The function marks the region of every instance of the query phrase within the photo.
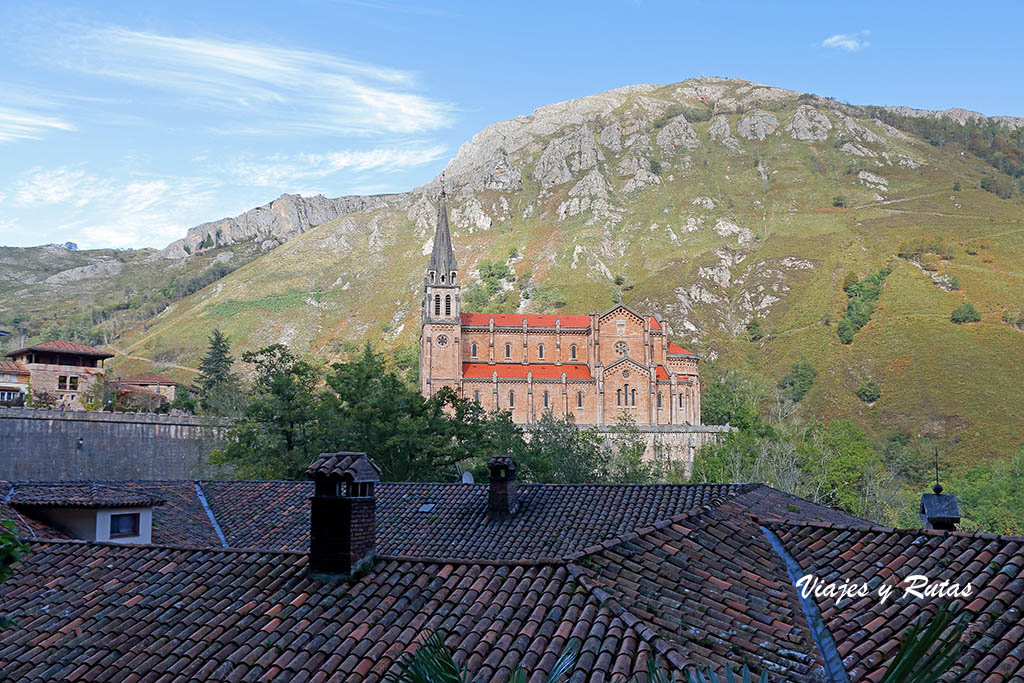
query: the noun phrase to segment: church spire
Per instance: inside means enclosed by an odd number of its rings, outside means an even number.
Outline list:
[[[457,271],[458,267],[454,255],[451,241],[446,202],[446,193],[444,187],[444,180],[442,175],[442,187],[439,199],[438,217],[432,253],[427,270],[435,272],[439,278],[444,277],[441,282],[445,281],[453,271]]]

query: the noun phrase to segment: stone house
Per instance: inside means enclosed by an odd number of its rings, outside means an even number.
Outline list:
[[[22,402],[29,390],[30,380],[30,373],[27,367],[19,362],[11,360],[0,360],[0,404],[7,405]]]
[[[67,340],[56,340],[22,348],[5,355],[26,367],[30,374],[31,392],[44,392],[57,397],[58,405],[72,409],[84,409],[83,399],[97,382],[102,379],[104,373],[103,362],[115,355],[91,347]]]
[[[173,402],[179,386],[184,388],[191,396],[195,396],[199,393],[195,387],[182,383],[155,372],[147,372],[140,374],[124,377],[118,377],[113,383],[114,389],[130,400],[137,397],[142,398],[145,403],[167,404]]]

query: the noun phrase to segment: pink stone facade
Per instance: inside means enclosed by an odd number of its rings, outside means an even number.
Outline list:
[[[655,316],[642,315],[625,305],[617,305],[600,314],[578,315],[487,314],[461,312],[460,277],[450,241],[445,203],[442,195],[434,247],[425,278],[420,345],[420,391],[429,397],[447,385],[460,396],[477,400],[487,411],[510,410],[515,423],[534,424],[548,411],[556,417],[571,414],[578,425],[615,425],[625,412],[640,426],[700,425],[700,382],[697,356],[669,341],[669,325]]]

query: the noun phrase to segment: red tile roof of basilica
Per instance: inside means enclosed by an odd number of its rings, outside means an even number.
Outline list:
[[[650,327],[652,330],[656,329],[660,330],[661,326],[657,319],[653,316],[650,316]]]
[[[478,313],[461,313],[461,321],[463,325],[469,325],[488,326],[492,317],[496,326],[512,326],[521,327],[525,319],[528,326],[543,327],[554,327],[558,319],[562,327],[590,327],[590,315],[551,315],[529,314],[500,314]]]
[[[567,380],[592,379],[589,366],[585,364],[566,364],[558,365],[551,363],[537,363],[523,364],[501,363],[492,364],[484,363],[463,363],[463,378],[492,378],[492,373],[497,372],[499,379],[526,379],[529,372],[534,379],[560,379],[565,372]]]
[[[665,380],[669,379],[669,375],[666,369],[661,365],[656,366],[656,379],[661,380]]]
[[[692,355],[692,352],[689,351],[672,342],[668,342],[668,353],[673,354],[688,354]]]
[[[42,351],[94,356],[101,358],[109,358],[114,356],[114,354],[81,344],[66,340],[56,340],[33,345],[8,353],[7,356],[12,357],[18,356],[30,351]]]

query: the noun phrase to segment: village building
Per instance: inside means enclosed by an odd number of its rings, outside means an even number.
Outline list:
[[[617,424],[625,414],[638,426],[688,427],[700,425],[700,381],[697,356],[671,341],[669,324],[657,316],[644,315],[623,304],[616,305],[603,312],[580,315],[495,314],[462,312],[461,277],[452,244],[444,192],[440,196],[434,243],[425,276],[420,345],[420,390],[427,398],[447,386],[463,397],[474,399],[489,411],[510,411],[516,424],[531,425],[547,412],[556,417],[572,416],[577,424],[601,426]]]
[[[148,413],[168,405],[174,401],[179,387],[193,397],[198,395],[198,388],[177,381],[159,373],[151,372],[117,378],[109,384],[116,393],[120,403],[138,408]]]
[[[24,366],[30,373],[31,393],[35,395],[44,393],[54,398],[59,406],[72,409],[84,409],[83,399],[97,382],[102,380],[104,372],[103,362],[115,355],[91,347],[67,340],[57,340],[28,346],[6,354],[10,358]]]
[[[26,366],[19,362],[11,360],[0,360],[0,405],[22,405],[30,386],[30,372]]]
[[[677,681],[695,667],[723,670],[747,661],[756,676],[766,669],[772,681],[881,681],[914,622],[933,613],[946,598],[936,593],[906,594],[920,575],[933,587],[970,586],[970,594],[953,600],[967,622],[964,644],[950,663],[950,676],[977,682],[1023,681],[1024,538],[941,529],[955,503],[922,499],[925,529],[891,529],[759,484],[545,485],[517,483],[515,461],[493,458],[488,483],[380,482],[377,467],[362,454],[330,453],[317,458],[306,471],[311,481],[208,481],[53,483],[0,483],[0,517],[11,519],[30,548],[0,588],[0,611],[18,624],[0,637],[0,670],[9,680],[380,681],[397,672],[397,660],[420,647],[427,635],[436,632],[476,680],[505,680],[520,665],[530,680],[544,680],[571,641],[580,644],[568,681],[624,681],[643,672],[652,657]],[[44,510],[65,510],[75,504],[151,511],[151,544],[79,541],[81,531]],[[806,573],[830,582],[865,582],[873,590],[840,599],[836,591],[813,592],[802,600],[796,582]],[[895,588],[887,602],[873,589],[882,582]]]

